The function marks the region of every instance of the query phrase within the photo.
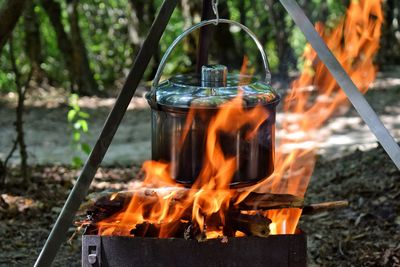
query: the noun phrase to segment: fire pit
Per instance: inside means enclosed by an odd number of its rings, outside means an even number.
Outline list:
[[[303,198],[288,194],[270,193],[263,181],[271,175],[274,169],[274,137],[275,109],[281,97],[269,86],[270,76],[267,58],[257,38],[246,26],[233,21],[221,19],[217,22],[232,24],[247,32],[259,48],[264,63],[265,79],[260,81],[242,73],[238,75],[227,74],[227,68],[222,65],[203,66],[202,75],[179,75],[159,85],[160,78],[168,56],[183,37],[201,27],[215,22],[203,21],[187,30],[175,40],[162,59],[154,81],[153,87],[147,98],[152,109],[152,130],[153,161],[143,163],[146,178],[128,191],[112,193],[99,198],[88,210],[88,220],[83,224],[87,226],[83,241],[82,260],[83,266],[134,266],[138,265],[197,266],[242,266],[249,263],[253,266],[306,266],[306,236],[296,227],[301,214],[345,206],[346,201],[305,206]]]
[[[134,238],[114,236],[110,236],[84,235],[82,243],[82,267],[105,266],[244,266],[248,265],[253,266],[288,266],[299,267],[306,266],[307,253],[306,252],[306,236],[302,233],[293,235],[277,235],[266,238],[249,237],[220,239],[213,239],[203,242],[197,242],[196,240],[174,239],[142,238]]]
[[[222,232],[225,236],[221,236],[215,231],[210,232],[202,231],[193,222],[185,221],[171,222],[167,224],[146,222],[135,226],[129,225],[129,234],[125,236],[118,236],[123,229],[113,229],[113,235],[100,235],[101,228],[95,222],[100,222],[114,214],[118,214],[120,210],[126,210],[126,203],[130,203],[134,198],[142,203],[147,201],[150,203],[156,201],[158,196],[165,195],[165,191],[175,190],[177,194],[174,201],[179,202],[189,189],[164,188],[153,191],[139,189],[135,191],[120,192],[112,196],[108,195],[99,198],[88,210],[89,220],[82,242],[82,266],[189,266],[242,266],[249,263],[253,266],[306,266],[307,258],[307,248],[306,235],[298,230],[293,234],[269,235],[272,222],[267,218],[258,214],[228,213]],[[344,201],[329,202],[311,205],[304,205],[302,198],[288,195],[256,194],[252,193],[240,206],[243,211],[257,203],[259,209],[279,209],[284,212],[288,212],[287,206],[294,210],[303,209],[303,215],[313,214],[335,208],[345,207],[348,203]],[[164,229],[169,229],[168,236],[173,234],[174,238],[160,238]],[[221,223],[215,221],[216,217],[211,216],[207,222],[210,228],[215,228],[211,223]]]

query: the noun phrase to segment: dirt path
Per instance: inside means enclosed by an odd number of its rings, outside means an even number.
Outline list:
[[[53,101],[45,101],[30,100],[27,104],[25,119],[26,139],[29,155],[29,163],[34,164],[70,164],[72,158],[76,153],[71,146],[71,129],[66,120],[68,109],[63,98],[59,97]],[[103,163],[104,166],[139,164],[151,157],[151,149],[150,138],[151,134],[150,123],[150,110],[142,96],[145,90],[141,88],[134,99],[122,122]],[[321,135],[329,136],[326,141],[319,143],[320,153],[328,157],[339,157],[356,149],[368,149],[377,145],[374,137],[354,110],[350,109],[345,115],[331,119],[327,125],[320,130]],[[379,114],[384,123],[395,137],[400,141],[400,77],[400,73],[383,73],[366,96],[373,107]],[[90,134],[83,139],[88,144],[93,145],[100,132],[115,99],[81,98],[80,103],[83,109],[91,115],[89,120]],[[13,107],[14,97],[3,96],[0,100],[0,155],[1,159],[9,151],[14,134],[13,122],[15,117]],[[277,117],[278,124],[277,131],[277,140],[284,134],[278,126],[284,115],[278,112]],[[18,162],[18,156],[16,152],[12,162]],[[87,157],[82,155],[83,160]]]

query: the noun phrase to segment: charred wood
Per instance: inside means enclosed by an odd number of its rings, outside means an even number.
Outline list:
[[[269,225],[272,221],[258,213],[258,211],[275,209],[290,208],[298,208],[303,210],[303,215],[310,215],[334,209],[343,208],[349,205],[347,201],[338,201],[304,205],[304,199],[291,195],[269,194],[251,193],[238,204],[234,204],[240,194],[239,192],[234,192],[231,204],[224,223],[219,220],[220,216],[216,214],[206,217],[205,221],[208,226],[214,228],[224,227],[224,234],[228,236],[234,236],[236,231],[240,231],[248,235],[261,237],[265,237],[269,235]],[[126,191],[115,193],[105,193],[94,202],[86,203],[80,210],[86,210],[92,225],[96,223],[112,216],[117,213],[125,211],[133,197],[142,205],[149,208],[158,203],[159,199],[168,195],[175,191],[173,199],[170,203],[171,207],[188,199],[189,195],[193,193],[193,189],[170,187],[172,188],[165,188],[153,189],[145,188],[132,191]],[[196,226],[190,223],[192,217],[191,210],[191,205],[186,210],[182,211],[181,221],[174,222],[175,226],[169,223],[168,228],[173,228],[173,236],[201,240],[201,233],[197,233]],[[162,224],[150,225],[148,221],[138,226],[132,232],[133,235],[151,237],[154,235],[160,236],[160,233],[155,230],[167,226]],[[256,213],[243,214],[241,211],[256,211]],[[149,215],[143,214],[145,218]]]
[[[116,193],[107,193],[99,198],[94,202],[89,202],[82,205],[81,210],[86,210],[91,214],[95,216],[94,220],[98,222],[97,218],[106,218],[119,211],[123,210],[134,196],[135,200],[150,206],[158,202],[160,197],[163,197],[169,195],[174,191],[174,195],[171,204],[182,202],[188,198],[190,194],[195,194],[196,190],[184,188],[171,187],[167,188],[152,189],[146,188],[129,191],[124,191]],[[242,194],[235,191],[231,202],[232,202],[233,209],[242,210],[265,210],[287,208],[303,208],[304,204],[303,198],[285,194],[273,194],[267,193],[263,194],[257,193],[249,193],[245,199],[238,204],[234,204]]]
[[[231,212],[228,216],[226,223],[223,230],[224,235],[228,236],[235,236],[237,230],[238,231],[242,232],[248,236],[268,237],[270,233],[270,229],[269,226],[272,221],[268,218],[258,213],[254,214],[244,214],[237,212]]]
[[[0,8],[0,17],[2,21],[0,24],[0,51],[6,43],[18,21],[23,12],[25,8],[26,3],[31,1],[23,0],[8,0],[4,1]]]

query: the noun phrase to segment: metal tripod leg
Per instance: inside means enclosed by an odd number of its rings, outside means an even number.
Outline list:
[[[104,157],[123,117],[150,60],[158,48],[159,42],[164,31],[177,4],[178,0],[165,0],[162,5],[158,14],[137,56],[133,66],[119,95],[114,106],[107,119],[100,135],[82,170],[81,174],[71,192],[40,254],[36,261],[35,266],[50,266],[52,263],[61,245],[66,240],[66,234],[80,205],[86,196],[90,185],[98,168]]]
[[[383,124],[380,119],[364,97],[336,58],[325,43],[295,0],[279,0],[297,25],[302,31],[308,41],[317,53],[318,57],[326,66],[346,95],[363,120],[368,126],[379,142],[383,147],[396,166],[400,171],[400,147]]]

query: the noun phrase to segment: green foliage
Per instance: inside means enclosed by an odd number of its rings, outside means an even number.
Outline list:
[[[8,42],[1,51],[0,56],[0,93],[12,92],[16,92],[15,79],[15,75],[12,69],[9,47]],[[28,59],[26,57],[25,53],[23,53],[24,45],[23,41],[25,36],[22,25],[18,24],[12,36],[13,44],[14,55],[18,69],[20,73],[23,77],[20,77],[24,80],[30,71],[30,67]]]
[[[67,115],[67,119],[72,131],[72,138],[71,143],[73,148],[78,154],[82,154],[82,152],[87,155],[89,155],[91,151],[90,146],[86,143],[82,141],[82,136],[89,133],[89,128],[87,120],[91,117],[89,114],[81,110],[79,104],[79,96],[76,94],[72,94],[69,96],[69,100],[68,104],[70,108]],[[79,155],[74,155],[71,162],[73,167],[77,168],[82,167],[83,161]]]
[[[35,8],[35,13],[38,15],[40,23],[40,31],[42,46],[43,63],[41,64],[41,68],[45,71],[50,81],[55,83],[57,85],[65,88],[69,86],[68,73],[66,68],[65,68],[63,56],[60,52],[58,47],[56,35],[47,15],[41,6],[37,5]]]
[[[133,11],[130,7],[130,0],[83,0],[78,3],[79,21],[81,32],[87,51],[90,65],[94,73],[94,77],[101,90],[105,91],[117,87],[127,74],[133,63],[138,47],[134,46],[129,35],[129,27]],[[262,41],[270,60],[271,70],[276,71],[281,63],[277,53],[277,45],[274,37],[279,33],[280,29],[275,29],[270,23],[271,14],[264,1],[244,1],[244,10],[239,6],[240,1],[226,1],[231,19],[239,21],[244,12],[246,19],[245,23]],[[35,14],[39,17],[43,60],[42,67],[49,79],[50,83],[56,86],[67,88],[70,84],[64,56],[59,49],[54,28],[39,1],[33,1],[36,3]],[[333,26],[344,13],[348,1],[324,0],[299,0],[300,3],[313,22],[320,21],[327,22],[328,26]],[[181,8],[176,8],[159,45],[159,52],[162,56],[170,44],[184,29],[185,21]],[[187,48],[181,44],[175,49],[167,63],[164,74],[168,75],[179,72],[185,72],[194,65],[187,53]],[[8,49],[4,47],[0,55],[0,92],[14,91],[13,80],[9,60]],[[306,41],[297,27],[292,27],[293,23],[289,15],[285,12],[283,19],[287,28],[290,29],[289,38],[289,43],[296,57],[301,56]],[[23,18],[21,18],[14,32],[15,48],[19,67],[23,69],[25,65],[29,64],[24,54],[24,35]],[[244,47],[245,53],[249,56],[250,64],[254,66],[258,55],[257,49],[251,39],[245,38],[243,46],[240,32],[232,26],[231,31],[236,47]],[[56,0],[62,7],[62,21],[67,34],[70,30],[67,11],[67,0]],[[141,38],[145,37],[150,27],[150,22],[139,22],[142,28],[140,32]],[[197,4],[197,10],[191,10],[193,22],[199,22],[201,4]],[[153,0],[154,10],[158,10],[163,0]],[[147,68],[146,77],[151,73],[153,69]],[[143,3],[150,3],[143,0],[134,0]],[[146,18],[153,14],[144,14]]]
[[[183,32],[184,28],[184,21],[182,17],[182,13],[180,9],[176,9],[173,14],[162,38],[160,44],[160,51],[162,56],[173,41]],[[176,47],[168,61],[164,70],[164,74],[169,75],[179,72],[186,72],[187,70],[192,64],[189,57],[185,52],[184,46],[181,44]],[[161,6],[162,1],[156,1],[157,5]]]
[[[129,4],[127,0],[115,1],[117,0],[108,0],[104,1],[98,0],[92,1],[82,1],[80,8],[80,24],[82,31],[83,38],[85,39],[91,65],[91,67],[95,74],[95,78],[101,89],[107,89],[115,84],[115,81],[124,77],[124,70],[129,68],[132,64],[133,60],[133,51],[129,41],[128,28],[128,8]]]

